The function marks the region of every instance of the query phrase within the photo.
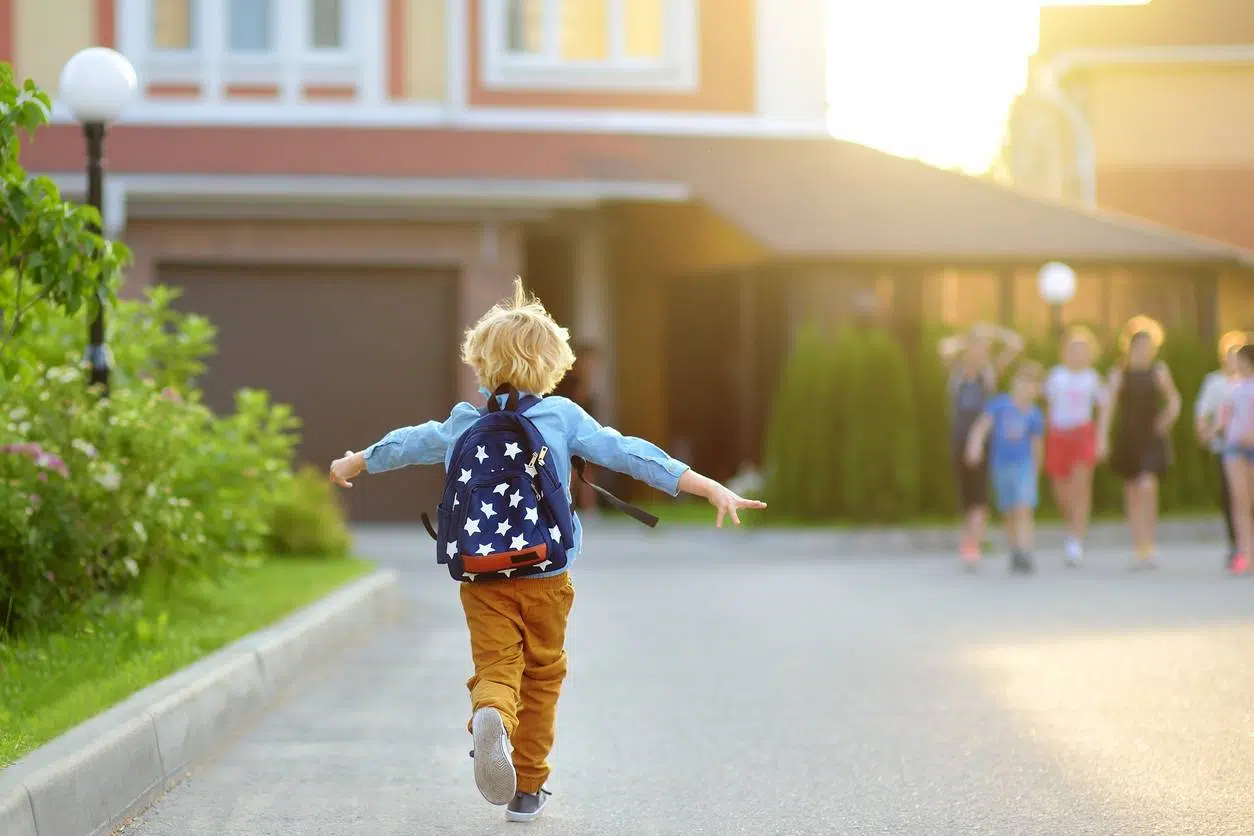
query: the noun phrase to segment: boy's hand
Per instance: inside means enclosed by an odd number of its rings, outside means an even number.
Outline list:
[[[685,493],[706,498],[718,511],[716,526],[721,528],[725,518],[729,515],[735,524],[740,525],[738,510],[751,509],[759,510],[767,507],[766,503],[756,500],[750,500],[741,497],[723,485],[690,469],[684,472],[679,481],[679,489]]]
[[[725,517],[730,516],[731,520],[737,525],[741,524],[738,514],[739,510],[748,509],[761,510],[767,507],[766,503],[758,500],[745,499],[721,484],[715,483],[708,497],[708,501],[717,509],[716,527],[722,528]]]
[[[351,480],[365,470],[364,458],[361,454],[346,450],[345,456],[334,461],[330,467],[329,479],[332,483],[344,488],[352,488]]]
[[[966,451],[965,458],[966,464],[970,467],[976,467],[980,465],[983,457],[981,448],[977,448],[971,449],[970,448]]]
[[[1099,436],[1096,442],[1095,451],[1095,457],[1098,462],[1104,462],[1108,458],[1109,452],[1109,444],[1107,438]]]

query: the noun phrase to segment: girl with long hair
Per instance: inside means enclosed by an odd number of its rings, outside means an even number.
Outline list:
[[[948,369],[951,410],[951,450],[963,516],[960,554],[968,569],[980,564],[983,539],[987,525],[989,476],[986,456],[973,464],[968,462],[966,446],[971,429],[984,413],[988,402],[996,392],[999,377],[1023,349],[1023,339],[1012,330],[985,324],[973,326],[968,332],[940,341],[938,350]],[[998,341],[1002,344],[1000,351],[994,351]]]
[[[1230,331],[1219,338],[1218,349],[1220,367],[1205,377],[1195,404],[1195,430],[1199,441],[1213,453],[1220,473],[1220,505],[1224,518],[1229,547],[1225,565],[1231,570],[1238,551],[1232,512],[1231,488],[1224,463],[1225,431],[1233,391],[1240,381],[1238,358],[1239,351],[1252,337],[1241,331]]]
[[[1136,553],[1132,570],[1156,569],[1156,530],[1158,515],[1158,482],[1170,465],[1172,454],[1169,436],[1181,409],[1181,398],[1167,366],[1157,358],[1164,337],[1161,325],[1149,317],[1139,316],[1128,321],[1119,340],[1125,356],[1110,373],[1109,386],[1115,409],[1105,411],[1101,437],[1109,440],[1112,414],[1119,415],[1118,433],[1110,446],[1112,469],[1123,479],[1125,509]]]

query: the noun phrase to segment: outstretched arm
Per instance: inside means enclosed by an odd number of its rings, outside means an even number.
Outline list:
[[[378,441],[360,452],[346,451],[345,455],[332,463],[330,470],[330,481],[339,487],[352,488],[352,480],[363,472],[379,473],[413,465],[442,464],[450,447],[464,427],[479,414],[470,404],[460,404],[445,422],[431,421],[422,424],[393,430]]]
[[[1155,370],[1155,376],[1158,386],[1166,401],[1165,410],[1158,416],[1156,427],[1161,435],[1165,435],[1169,432],[1178,418],[1182,407],[1182,401],[1181,397],[1168,368],[1165,363],[1159,363]]]
[[[982,459],[986,439],[992,427],[992,417],[986,412],[980,416],[972,426],[968,436],[965,455],[968,465],[975,466],[979,464]]]
[[[1120,369],[1116,368],[1110,372],[1109,381],[1104,398],[1100,405],[1099,418],[1098,441],[1099,454],[1103,454],[1109,450],[1109,439],[1115,410],[1122,384],[1122,373]],[[1104,454],[1099,456],[1099,458],[1104,458]]]
[[[601,425],[573,402],[567,418],[571,441],[571,453],[603,467],[627,474],[673,496],[682,492],[705,498],[718,510],[716,525],[720,528],[725,517],[730,516],[734,523],[739,524],[738,510],[766,508],[765,503],[742,498],[719,483],[693,471],[689,466],[673,458],[660,448],[644,439],[623,435],[615,429]]]
[[[997,356],[994,362],[995,369],[999,377],[1011,365],[1024,349],[1024,341],[1021,335],[1009,328],[996,326],[994,333],[1002,343],[1002,349]]]

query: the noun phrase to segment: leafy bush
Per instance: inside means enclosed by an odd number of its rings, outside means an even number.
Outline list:
[[[297,473],[286,494],[280,498],[274,507],[266,549],[269,554],[328,557],[342,557],[348,554],[351,542],[338,497],[323,473],[307,465]]]
[[[918,510],[919,473],[918,466],[920,452],[914,393],[904,352],[891,334],[879,328],[861,332],[847,331],[843,341],[859,348],[847,354],[858,359],[842,378],[842,387],[846,389],[844,431],[840,437],[844,482],[843,498],[845,512],[854,519],[877,522],[896,522],[912,517]]]
[[[919,355],[908,359],[887,332],[847,328],[829,340],[815,327],[801,331],[783,373],[767,434],[768,499],[778,516],[800,520],[841,520],[857,523],[896,521],[913,514],[955,514],[957,509],[949,441],[950,412],[944,367],[934,349],[946,330],[935,325],[926,331]],[[1170,333],[1162,352],[1182,396],[1182,413],[1173,434],[1175,459],[1160,487],[1164,512],[1210,507],[1217,492],[1217,476],[1209,453],[1193,439],[1192,411],[1203,377],[1216,365],[1212,350],[1192,333]],[[1122,481],[1109,467],[1098,465],[1094,481],[1094,513],[1122,515]],[[1058,363],[1057,341],[1052,335],[1029,340],[1024,354],[1049,368]],[[1096,367],[1105,375],[1119,359],[1115,336],[1094,328],[1103,345]],[[1058,518],[1052,495],[1042,476],[1040,517]]]

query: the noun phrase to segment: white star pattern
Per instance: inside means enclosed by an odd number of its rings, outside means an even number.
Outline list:
[[[459,506],[460,502],[460,497],[455,495],[454,497],[453,506],[455,508]]]
[[[467,578],[473,582],[477,576],[477,573],[463,572],[463,576]]]
[[[477,550],[477,554],[482,556],[486,556],[490,555],[493,551],[492,547],[488,544],[484,542]]]
[[[540,563],[536,564],[536,568],[542,571],[548,568],[552,563],[552,561],[546,559]]]
[[[477,451],[475,457],[481,465],[488,457],[484,446],[478,446]]]
[[[538,510],[534,506],[526,509],[525,517],[528,522],[538,523]]]
[[[462,469],[458,481],[461,483],[466,484],[470,481],[472,473],[469,469]]]
[[[510,442],[506,444],[504,455],[512,460],[521,454],[521,447],[516,443]]]
[[[456,542],[450,542],[447,544],[446,551],[447,555],[451,558],[457,555],[458,548]]]
[[[512,550],[518,551],[527,547],[526,537],[524,535],[520,535],[512,539]]]
[[[504,575],[508,579],[516,569],[512,568],[505,569],[501,570],[500,569],[500,573]]]
[[[500,483],[497,487],[493,489],[493,493],[501,496],[505,496],[506,492],[508,491],[509,487],[508,483]]]
[[[480,533],[479,526],[479,521],[474,519],[468,519],[465,525],[465,531],[467,535]]]
[[[481,503],[481,511],[486,518],[490,519],[496,515],[496,510],[491,504],[484,502],[486,503]]]
[[[516,508],[521,501],[522,497],[521,492],[515,491],[509,498],[509,504],[511,509]]]
[[[549,531],[551,538],[557,543],[561,544],[561,535],[559,527],[555,525]]]
[[[511,526],[508,520],[502,522],[498,525],[497,532],[498,535],[503,536],[507,535],[510,530]]]

